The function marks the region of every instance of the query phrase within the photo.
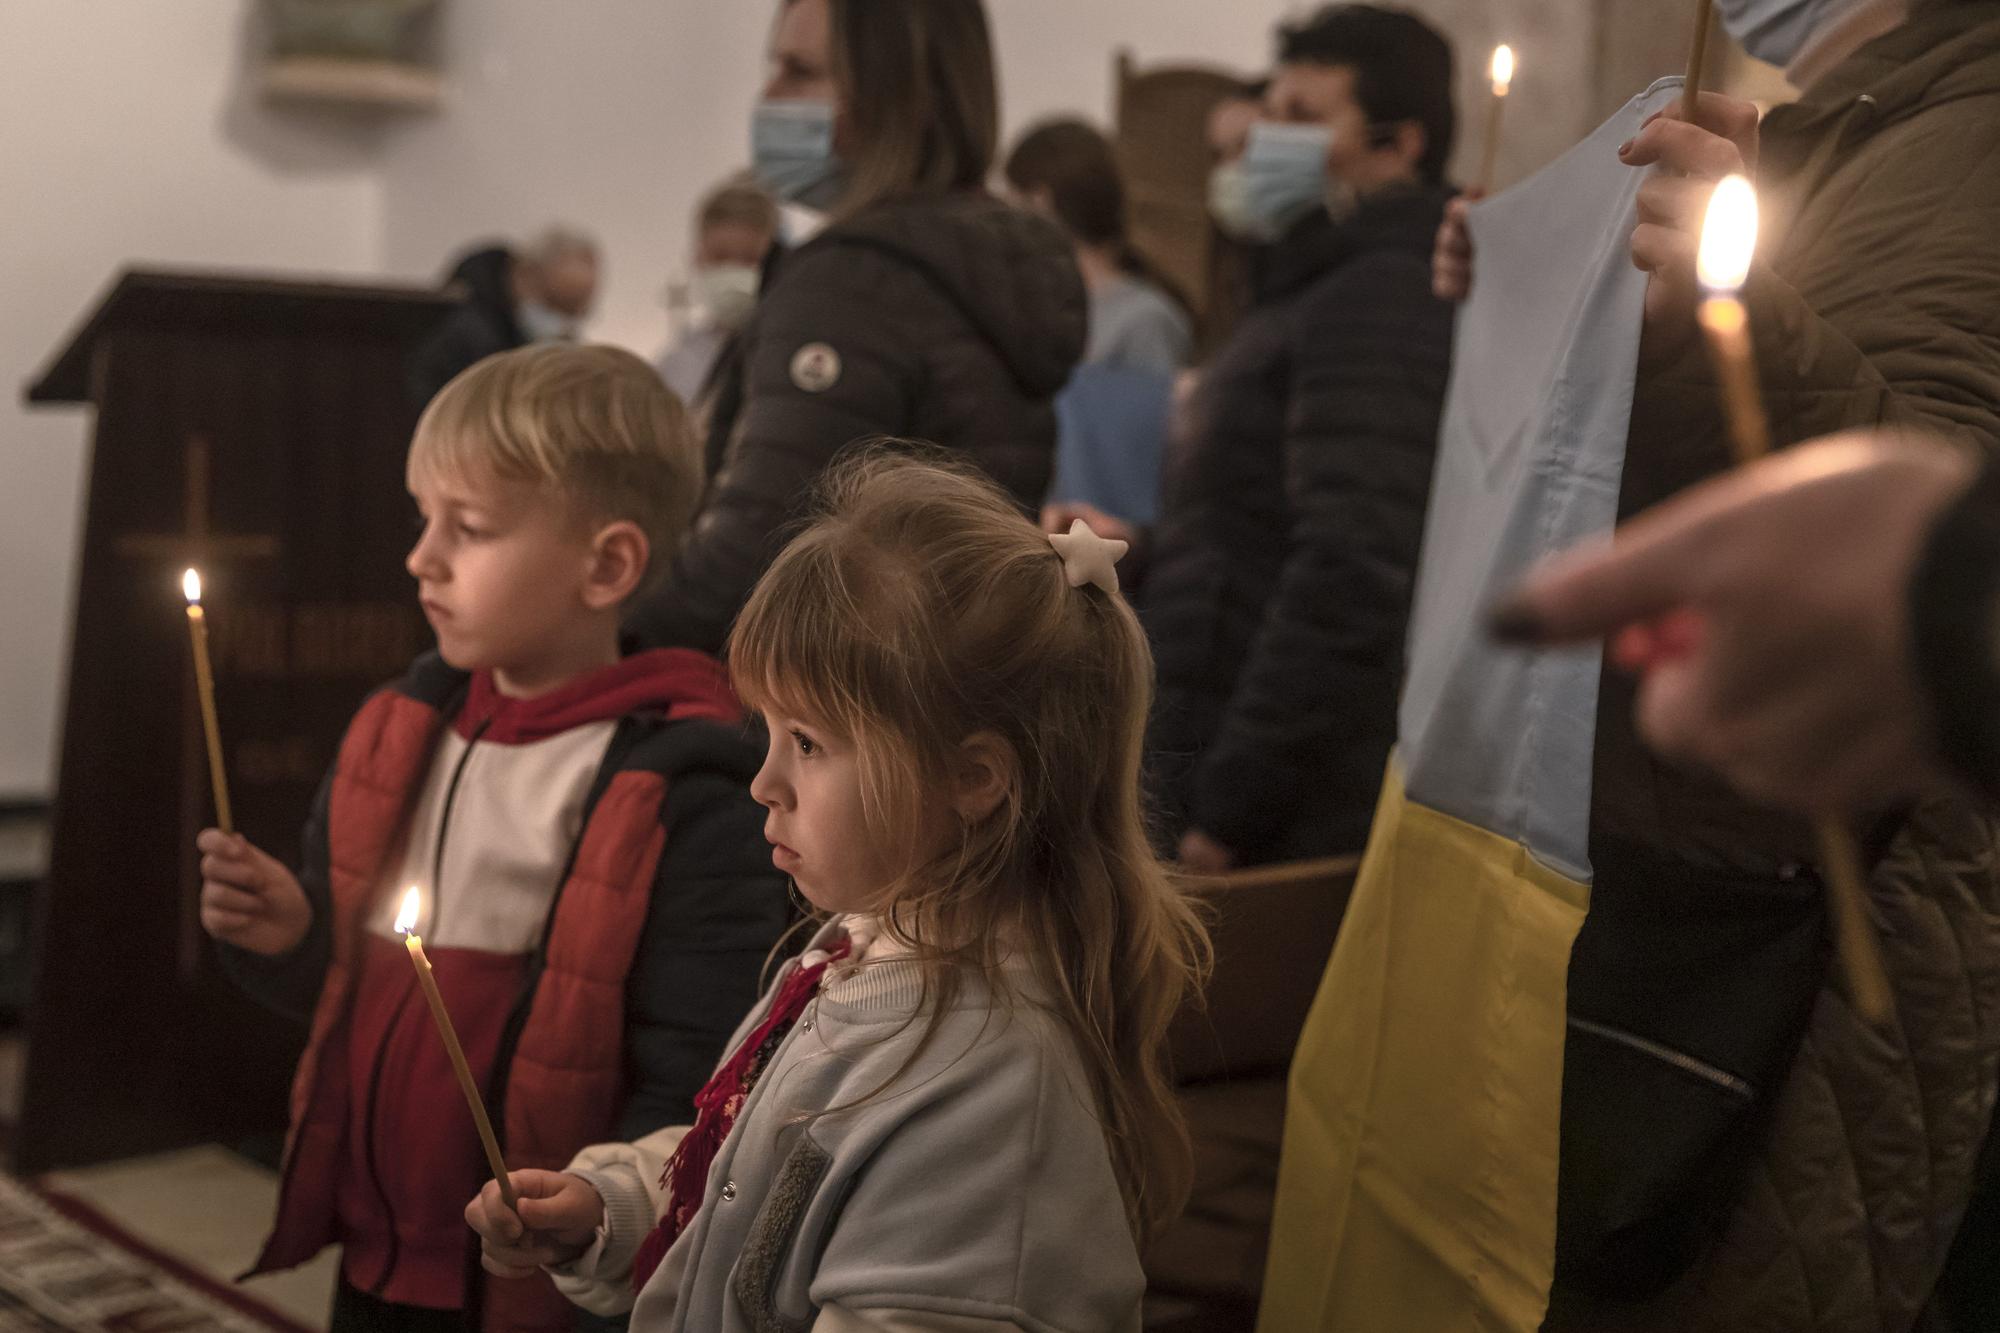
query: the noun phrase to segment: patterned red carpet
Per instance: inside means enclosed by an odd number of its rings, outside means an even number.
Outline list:
[[[42,1333],[304,1333],[303,1327],[246,1295],[193,1270],[137,1240],[83,1202],[52,1191],[38,1191],[20,1181],[0,1175],[0,1333],[31,1330]]]

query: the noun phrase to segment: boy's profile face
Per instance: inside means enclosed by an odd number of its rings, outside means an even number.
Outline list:
[[[503,694],[531,694],[568,678],[586,664],[604,630],[604,613],[585,599],[596,557],[591,533],[544,484],[500,478],[476,465],[461,475],[425,476],[412,482],[411,491],[423,520],[421,535],[405,561],[445,661],[461,670],[491,669]]]

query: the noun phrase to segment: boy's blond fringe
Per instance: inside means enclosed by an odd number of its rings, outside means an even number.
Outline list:
[[[591,524],[622,520],[635,522],[648,537],[654,576],[670,564],[703,490],[700,450],[686,409],[650,366],[629,351],[600,345],[539,344],[489,356],[458,375],[432,400],[419,421],[407,459],[410,485],[483,471],[499,479],[547,485],[564,498],[579,521]]]

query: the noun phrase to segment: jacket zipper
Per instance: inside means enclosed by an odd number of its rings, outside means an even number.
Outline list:
[[[577,833],[560,871],[538,942],[530,955],[523,983],[503,1030],[487,1087],[482,1090],[489,1107],[496,1111],[493,1126],[496,1142],[504,1155],[508,1147],[504,1109],[510,1088],[512,1062],[545,966],[555,916],[595,808],[637,737],[624,721],[617,725],[585,798]],[[482,1329],[485,1319],[485,1276],[480,1260],[480,1247],[475,1237],[469,1244],[464,1315],[468,1329]]]
[[[1658,1042],[1618,1029],[1572,1016],[1567,1021],[1569,1027],[1648,1055],[1744,1100],[1755,1100],[1755,1088],[1746,1080]]]
[[[370,1289],[371,1294],[379,1297],[393,1276],[399,1263],[400,1239],[392,1204],[381,1179],[376,1121],[381,1085],[381,1066],[386,1050],[378,1050],[370,1075],[364,1131],[367,1148],[364,1157],[368,1170],[369,1184],[388,1224],[388,1257],[380,1278]],[[454,768],[446,788],[433,857],[432,890],[433,915],[428,927],[434,937],[443,903],[440,886],[446,837],[452,810],[461,780],[477,743],[493,720],[489,717],[475,729]],[[400,1024],[410,993],[406,990],[392,1015],[389,1030],[393,1032]]]

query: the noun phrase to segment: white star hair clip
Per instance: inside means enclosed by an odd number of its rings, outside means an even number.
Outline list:
[[[1116,563],[1130,549],[1126,541],[1099,537],[1081,518],[1072,521],[1068,534],[1050,534],[1049,541],[1063,559],[1067,581],[1070,587],[1079,588],[1088,582],[1112,595],[1120,591]]]

